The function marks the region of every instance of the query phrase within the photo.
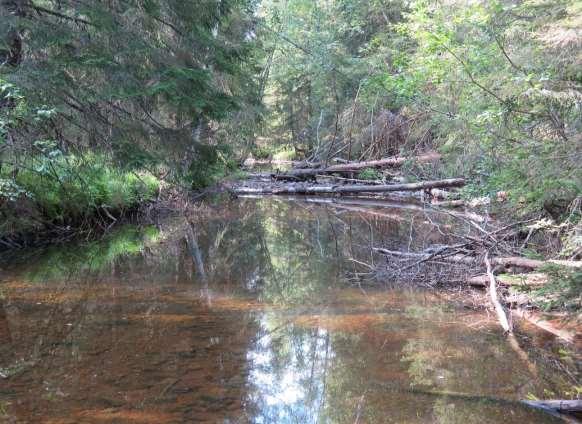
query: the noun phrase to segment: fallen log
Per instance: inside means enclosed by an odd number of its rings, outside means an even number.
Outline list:
[[[498,265],[506,267],[513,266],[531,269],[537,269],[550,264],[555,264],[567,267],[578,268],[582,268],[582,261],[552,260],[543,261],[517,257],[495,257],[490,260],[492,265]],[[474,265],[479,262],[479,258],[472,256],[467,256],[458,254],[447,256],[436,255],[428,253],[407,252],[393,251],[381,248],[373,248],[376,252],[387,255],[405,257],[412,257],[422,259],[424,258],[428,260],[435,259],[447,262],[460,263],[470,265]]]
[[[527,268],[532,269],[536,269],[552,264],[573,268],[582,268],[582,261],[558,260],[551,259],[546,261],[529,259],[520,257],[501,257],[492,259],[493,264],[507,267],[512,266]]]
[[[503,398],[499,398],[478,394],[474,394],[445,390],[426,390],[415,388],[402,389],[394,386],[394,383],[376,379],[372,379],[371,384],[382,387],[385,390],[389,390],[393,392],[410,393],[420,396],[444,398],[447,398],[462,402],[489,403],[501,406],[499,407],[512,408],[521,405],[524,407],[534,408],[561,419],[567,423],[574,423],[579,424],[579,422],[575,417],[567,415],[566,411],[560,412],[555,409],[556,404],[543,405],[543,402],[554,402],[553,400],[547,401],[512,400]],[[573,407],[568,413],[575,414],[578,412],[572,409],[578,407],[574,404]],[[564,404],[564,408],[568,408],[568,404]]]
[[[546,284],[548,280],[547,275],[542,273],[531,273],[529,274],[501,274],[496,276],[496,281],[500,284],[508,286],[538,286]],[[467,283],[472,286],[485,287],[489,284],[489,279],[488,275],[484,274],[468,278]]]
[[[527,400],[523,400],[522,403],[523,403],[536,408],[547,409],[556,411],[560,413],[582,413],[582,400],[547,400],[537,401]]]
[[[450,179],[412,183],[384,185],[314,185],[301,183],[260,187],[256,188],[250,187],[236,187],[231,190],[236,194],[339,194],[368,193],[427,190],[434,188],[459,187],[465,185],[465,180],[461,178]]]
[[[404,257],[417,258],[420,260],[437,260],[446,262],[459,263],[469,265],[473,265],[477,264],[477,258],[472,256],[467,256],[458,254],[454,255],[447,256],[441,255],[436,255],[433,253],[424,253],[408,252],[394,251],[382,248],[373,248],[374,251],[378,253],[391,256]]]
[[[443,190],[441,189],[435,188],[430,190],[430,194],[433,198],[437,199],[448,200],[457,200],[460,198],[460,194],[457,192],[452,192]]]
[[[453,208],[458,208],[466,206],[466,202],[463,200],[449,200],[445,201],[431,201],[431,205],[436,206],[434,207]]]
[[[321,162],[311,162],[304,160],[299,161],[297,160],[273,159],[264,159],[246,158],[242,163],[242,167],[250,167],[268,165],[289,165],[296,169],[311,168],[317,168],[321,167],[325,163]],[[335,159],[334,161],[339,161],[339,159]]]
[[[499,300],[497,290],[496,280],[492,270],[491,264],[489,258],[489,254],[487,253],[484,258],[484,261],[486,265],[487,273],[489,280],[489,294],[500,324],[504,330],[505,333],[511,334],[513,331],[512,326],[509,321],[506,314],[504,309]]]
[[[413,157],[394,157],[371,161],[359,162],[353,162],[329,166],[324,168],[294,169],[279,173],[281,174],[273,173],[271,174],[273,178],[286,177],[306,177],[326,174],[343,173],[350,173],[357,172],[369,168],[380,168],[401,166],[408,161],[413,161],[422,163],[438,161],[441,156],[435,152]]]

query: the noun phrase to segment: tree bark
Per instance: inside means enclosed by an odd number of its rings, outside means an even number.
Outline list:
[[[8,31],[5,41],[6,48],[0,50],[0,65],[6,65],[12,67],[17,67],[22,60],[23,45],[21,33],[17,23]],[[25,7],[26,3],[29,3],[25,0],[0,0],[0,18],[2,18],[2,24],[6,26],[6,21],[11,20],[11,18],[20,18],[26,16]]]
[[[549,260],[545,261],[535,260],[519,257],[495,257],[490,260],[492,265],[509,266],[513,266],[531,269],[536,269],[550,264],[554,264],[572,268],[582,268],[582,261],[554,260]],[[474,265],[480,262],[478,257],[468,256],[457,254],[458,255],[444,256],[436,256],[433,258],[443,261],[457,263],[461,263],[469,265]],[[394,256],[424,258],[431,259],[431,255],[427,253],[407,252],[393,251],[381,248],[374,248],[375,251],[379,253]]]
[[[437,153],[429,153],[415,157],[394,157],[371,161],[359,162],[353,162],[329,166],[323,168],[305,169],[295,169],[287,171],[281,174],[272,173],[271,176],[276,179],[278,177],[284,178],[295,177],[305,177],[314,176],[322,174],[326,174],[341,173],[341,174],[357,172],[369,168],[381,168],[402,166],[406,162],[410,160],[418,162],[433,162],[440,159],[440,155]]]
[[[280,186],[275,186],[256,188],[242,187],[234,188],[233,192],[237,194],[333,194],[366,193],[377,193],[403,191],[414,191],[425,190],[437,187],[441,188],[450,187],[460,187],[465,184],[465,180],[461,178],[414,183],[383,185],[314,185],[299,183]]]
[[[523,400],[522,403],[535,407],[545,409],[549,409],[554,410],[561,413],[582,413],[582,400],[547,400],[537,401]]]
[[[510,286],[540,286],[546,284],[548,279],[546,275],[542,273],[532,273],[530,274],[517,274],[513,275],[505,274],[497,275],[496,279],[499,284]],[[469,285],[481,287],[485,287],[489,284],[489,279],[488,275],[484,274],[468,278],[467,282]]]
[[[488,253],[487,252],[484,259],[486,266],[487,270],[487,274],[489,278],[489,294],[500,324],[506,333],[510,334],[513,332],[512,325],[510,324],[504,309],[499,300],[497,290],[497,286],[494,274],[493,273]]]

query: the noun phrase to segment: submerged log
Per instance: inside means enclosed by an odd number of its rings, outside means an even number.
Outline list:
[[[582,400],[543,400],[537,401],[527,400],[523,400],[522,403],[523,403],[536,408],[547,409],[553,410],[562,413],[582,413]]]
[[[389,192],[426,190],[434,188],[459,187],[465,185],[465,180],[461,178],[450,179],[412,183],[384,185],[329,185],[293,184],[255,188],[243,187],[237,187],[233,188],[234,193],[239,194],[333,194],[356,193],[368,193]]]
[[[571,343],[579,343],[580,340],[575,329],[569,329],[564,326],[564,321],[557,319],[551,320],[546,318],[543,314],[535,311],[530,311],[518,308],[511,310],[512,314],[517,317],[526,320],[531,324],[543,330],[548,332],[565,341]]]
[[[401,166],[408,161],[412,161],[424,163],[437,161],[441,156],[437,153],[428,153],[414,157],[394,157],[371,161],[359,162],[350,162],[350,163],[334,165],[323,168],[299,169],[295,169],[283,172],[279,174],[273,173],[270,175],[275,179],[279,178],[300,177],[313,177],[317,175],[340,173],[339,174],[358,172],[368,168],[381,168]]]

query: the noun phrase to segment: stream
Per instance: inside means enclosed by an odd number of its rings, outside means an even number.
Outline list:
[[[403,250],[416,250],[446,242],[443,228],[462,228],[468,224],[449,215],[430,212],[419,206],[359,207],[347,204],[315,203],[296,198],[234,199],[219,196],[208,201],[190,220],[180,216],[161,218],[150,225],[127,225],[115,228],[101,240],[7,253],[0,256],[0,423],[396,423],[554,423],[562,420],[519,403],[520,399],[570,398],[579,385],[579,352],[550,335],[520,324],[517,347],[508,342],[493,315],[467,297],[406,281],[388,281],[378,277],[372,270],[387,259],[372,252],[374,245]]]

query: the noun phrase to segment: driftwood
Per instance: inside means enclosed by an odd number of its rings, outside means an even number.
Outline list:
[[[582,413],[582,400],[545,400],[539,401],[523,400],[522,403],[523,403],[536,408],[547,409],[556,411],[560,413]]]
[[[459,187],[465,185],[465,180],[461,178],[450,179],[412,183],[384,185],[314,185],[301,183],[261,187],[257,188],[249,187],[236,187],[232,189],[235,194],[343,194],[366,193],[382,193],[387,192],[410,191],[426,190],[434,188]]]
[[[293,177],[297,178],[304,177],[315,177],[316,175],[333,174],[335,173],[342,174],[358,172],[368,168],[381,168],[401,166],[408,161],[422,162],[433,162],[440,159],[439,153],[429,153],[414,157],[394,157],[371,161],[359,162],[350,162],[350,163],[334,165],[323,168],[299,169],[295,169],[279,173],[273,173],[269,174],[274,178],[286,178]]]
[[[500,324],[506,333],[512,333],[513,330],[511,324],[510,324],[504,309],[500,302],[498,297],[496,280],[492,270],[491,263],[489,259],[489,254],[487,253],[484,258],[487,270],[487,274],[489,278],[489,294]]]
[[[507,286],[538,286],[546,284],[548,280],[547,275],[542,273],[530,273],[528,274],[504,274],[496,275],[496,281],[500,284]],[[467,278],[467,283],[472,286],[485,287],[489,284],[489,276],[485,274]]]
[[[497,265],[506,267],[513,266],[531,269],[537,269],[550,264],[554,264],[567,267],[578,268],[582,268],[582,261],[552,260],[543,261],[539,260],[535,260],[519,257],[495,257],[490,259],[491,265]],[[478,263],[478,258],[459,254],[447,256],[436,255],[429,253],[402,252],[389,250],[381,248],[373,248],[376,252],[387,255],[403,257],[415,257],[421,259],[431,260],[433,258],[447,262],[459,263],[469,265],[474,265]]]

